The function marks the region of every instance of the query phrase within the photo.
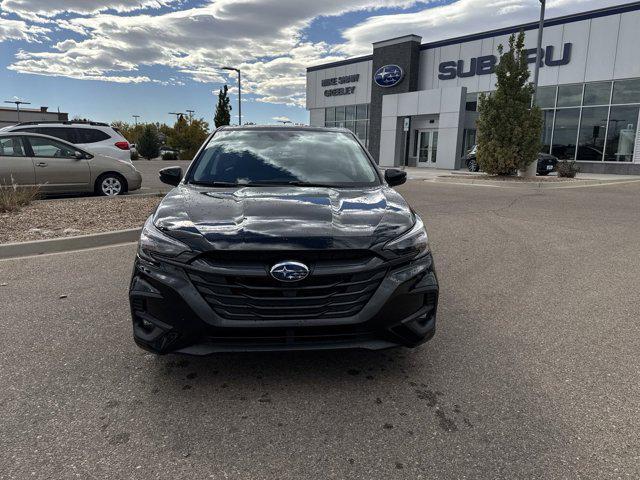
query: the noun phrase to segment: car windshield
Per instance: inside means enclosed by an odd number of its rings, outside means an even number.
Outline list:
[[[198,158],[188,179],[190,183],[213,185],[310,185],[338,187],[374,186],[379,184],[378,175],[359,143],[348,133],[329,131],[257,129],[255,130],[229,130],[216,133]]]

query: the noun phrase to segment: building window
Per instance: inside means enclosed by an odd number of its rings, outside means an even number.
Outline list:
[[[585,84],[583,105],[587,106],[600,105],[607,105],[610,103],[612,82],[597,82]]]
[[[467,93],[466,96],[466,111],[469,111],[474,112],[478,110],[478,93]]]
[[[350,121],[355,120],[356,116],[356,106],[354,105],[348,105],[350,106],[345,106],[345,119],[346,121]]]
[[[477,133],[476,129],[465,129],[463,137],[463,153],[465,154],[472,149],[476,142],[476,137]]]
[[[368,104],[361,104],[356,106],[356,119],[359,120],[366,120],[369,118],[368,111]]]
[[[632,80],[614,81],[612,104],[619,104],[640,103],[640,79],[634,79]]]
[[[579,84],[577,85],[562,85],[558,87],[557,102],[557,107],[571,107],[580,106],[582,102],[583,84]]]
[[[335,122],[335,107],[330,107],[325,109],[325,125],[329,122]]]
[[[552,153],[561,159],[574,159],[582,161],[632,162],[633,158],[640,111],[640,79],[608,81],[545,87],[539,87],[536,104],[543,109],[543,126],[542,137],[543,151]]]
[[[605,139],[608,111],[608,107],[587,107],[582,109],[578,144],[577,159],[587,161],[601,161],[603,158]]]
[[[634,147],[640,106],[615,106],[611,108],[609,117],[607,139],[605,151],[605,160],[610,161],[631,162],[633,158]]]
[[[555,108],[556,94],[557,87],[553,86],[551,87],[538,87],[536,95],[536,103],[539,108]]]
[[[554,116],[555,110],[543,110],[543,119],[542,136],[543,152],[549,153],[551,149],[553,128]]]
[[[346,128],[353,132],[363,144],[368,145],[369,115],[369,104],[359,104],[357,105],[351,105],[336,107],[329,107],[325,109],[325,127],[331,127]]]
[[[578,129],[578,125],[580,114],[580,108],[571,108],[569,109],[558,109],[555,116],[552,149],[551,153],[560,159],[574,159],[576,152],[576,144]]]

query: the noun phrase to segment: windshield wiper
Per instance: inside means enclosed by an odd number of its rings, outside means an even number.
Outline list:
[[[243,182],[243,183],[219,181],[212,181],[208,182],[202,181],[189,181],[190,184],[212,187],[257,187],[280,186],[293,186],[308,187],[331,188],[338,188],[337,186],[329,184],[307,182],[296,180],[291,181],[269,181]]]
[[[252,182],[247,185],[250,186],[291,186],[312,187],[337,188],[335,185],[319,183],[307,182],[296,180],[290,181],[278,181],[256,182]]]
[[[234,182],[214,181],[209,182],[201,181],[189,181],[188,183],[201,186],[216,187],[235,187],[244,186],[243,184],[239,184]]]

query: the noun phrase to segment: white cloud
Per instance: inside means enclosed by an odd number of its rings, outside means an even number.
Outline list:
[[[30,12],[45,20],[65,12],[76,12],[55,19],[60,41],[48,49],[21,48],[9,69],[24,73],[119,82],[157,82],[179,86],[186,79],[213,84],[214,88],[227,81],[232,88],[236,85],[236,73],[220,71],[218,66],[229,65],[241,68],[243,75],[243,93],[254,94],[256,101],[304,106],[306,67],[351,56],[371,53],[371,42],[411,33],[422,35],[424,41],[433,41],[535,20],[539,14],[536,0],[459,0],[451,4],[425,8],[419,12],[378,15],[374,12],[384,7],[405,7],[417,4],[417,0],[325,0],[321,1],[293,0],[213,0],[194,8],[158,13],[153,7],[183,5],[180,0],[0,0],[0,8],[25,17]],[[314,19],[337,16],[352,11],[372,11],[371,17],[343,31],[344,42],[335,44],[322,42],[314,43],[305,40],[305,30]],[[555,16],[621,3],[615,0],[548,0],[548,15]],[[169,68],[175,80],[155,80],[147,68],[155,66]],[[46,30],[37,33],[37,26],[31,25],[21,35],[32,35],[31,41],[36,41],[46,34]],[[117,15],[109,12],[142,10],[132,15]]]
[[[273,119],[272,120],[283,123],[291,123],[291,119],[289,117],[285,116],[276,116],[271,118]]]
[[[351,56],[371,53],[371,44],[382,39],[397,37],[402,34],[415,34],[423,36],[423,42],[431,42],[535,21],[539,19],[539,2],[530,0],[459,0],[453,3],[429,8],[414,13],[373,16],[362,22],[343,31],[346,43],[338,47],[337,51]],[[626,3],[624,0],[549,0],[547,4],[547,18],[555,17],[578,12]]]
[[[0,17],[0,42],[11,40],[20,40],[30,42],[41,42],[48,39],[47,34],[49,33],[49,29],[38,26],[29,26],[26,22],[19,20],[13,20]]]
[[[179,0],[0,0],[0,9],[5,12],[11,12],[23,18],[40,21],[55,17],[63,13],[94,14],[111,10],[118,12],[128,12],[141,10],[151,8],[160,8],[175,3]]]
[[[318,63],[331,53],[329,45],[322,43],[316,45],[302,41],[302,31],[318,16],[339,15],[347,11],[411,5],[415,0],[326,0],[320,3],[295,0],[218,0],[200,7],[154,15],[150,13],[126,16],[102,13],[89,16],[58,20],[58,26],[83,35],[83,40],[64,40],[54,46],[54,51],[21,51],[9,69],[24,73],[103,79],[117,78],[121,81],[142,81],[138,72],[142,67],[157,65],[172,68],[196,81],[220,83],[226,79],[233,85],[236,76],[221,72],[215,67],[227,64],[243,68],[243,90],[258,95],[261,101],[300,105],[304,103],[305,68],[311,63]],[[62,4],[73,4],[72,8],[79,8],[80,0],[53,0],[53,6],[47,3],[48,14],[58,11]],[[27,3],[36,0],[3,0],[9,2]],[[95,8],[95,1],[87,2],[86,9]],[[107,4],[131,3],[112,1]]]

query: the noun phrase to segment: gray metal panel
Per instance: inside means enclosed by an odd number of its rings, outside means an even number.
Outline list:
[[[613,78],[615,61],[615,56],[620,20],[620,14],[611,16],[596,18],[590,20],[591,24],[585,79],[588,82],[602,80],[609,80]]]
[[[440,57],[437,62],[435,76],[435,81],[434,85],[438,88],[449,87],[453,87],[457,86],[457,79],[446,80],[442,80],[438,79],[438,67],[441,62],[452,61],[456,61],[460,58],[461,44],[455,44],[453,45],[449,45],[438,49]]]
[[[640,11],[633,11],[625,14],[621,16],[620,28],[618,37],[616,59],[614,70],[614,78],[625,78],[640,77],[640,47],[639,43],[640,39]]]
[[[547,46],[553,46],[555,50],[554,57],[556,60],[561,57],[563,44],[563,25],[545,28],[543,34],[543,48]],[[540,74],[539,85],[554,85],[558,83],[558,76],[560,67],[556,66],[546,66],[540,69]],[[534,34],[529,36],[531,48],[535,48],[535,40],[537,37],[537,29]],[[531,65],[533,68],[535,65]]]
[[[313,126],[324,126],[325,110],[324,108],[316,108],[318,109],[314,109],[310,110],[310,120],[309,124]]]
[[[482,55],[482,40],[474,40],[476,41],[462,43],[460,47],[460,60],[464,60],[464,70],[465,72],[469,71],[471,59]],[[475,75],[471,77],[458,78],[457,86],[465,87],[471,91],[478,91],[478,87],[480,76]]]
[[[317,71],[307,72],[306,77],[306,107],[308,111],[316,107],[316,93],[319,89],[317,85]]]
[[[492,81],[492,75],[483,75],[479,77],[477,92],[478,91],[482,92],[489,91],[495,89],[495,81]],[[490,55],[494,53],[494,39],[492,38],[482,39],[481,55]],[[468,89],[468,92],[475,91],[472,89]]]
[[[586,63],[589,46],[589,41],[590,21],[586,21],[569,23],[564,25],[563,43],[572,43],[572,54],[570,63],[559,68],[558,77],[558,84],[584,83]]]

